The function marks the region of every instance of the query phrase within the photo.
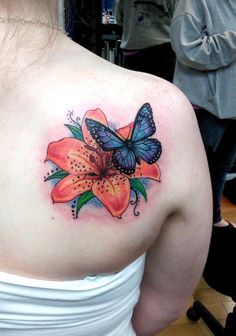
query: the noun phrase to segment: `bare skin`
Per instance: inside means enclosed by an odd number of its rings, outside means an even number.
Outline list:
[[[229,222],[222,218],[219,222],[214,223],[214,226],[219,227],[224,227],[229,226]],[[231,225],[235,228],[236,228],[236,224],[231,222]]]
[[[181,314],[200,277],[206,258],[211,230],[211,200],[210,185],[205,156],[197,126],[191,106],[184,96],[172,85],[158,78],[125,70],[103,60],[77,45],[64,36],[58,34],[49,50],[44,51],[44,56],[33,65],[27,66],[36,60],[23,50],[14,65],[8,64],[8,78],[1,79],[0,146],[1,159],[0,172],[0,271],[42,279],[59,280],[79,279],[91,274],[109,274],[120,270],[147,251],[146,267],[141,289],[140,300],[136,307],[133,318],[133,324],[138,336],[149,336],[158,332]],[[81,119],[87,110],[100,108],[117,127],[133,122],[137,112],[145,102],[149,102],[153,110],[154,119],[157,129],[157,137],[163,145],[163,153],[158,161],[161,171],[161,183],[152,183],[148,191],[148,202],[142,200],[139,205],[140,215],[135,217],[130,207],[121,218],[114,217],[104,208],[96,208],[88,205],[75,221],[66,204],[53,204],[50,195],[52,187],[43,181],[44,176],[48,170],[45,160],[48,144],[69,135],[65,131],[66,115],[69,110],[74,110]],[[5,71],[7,65],[2,63],[1,72]],[[44,38],[42,29],[41,38]]]

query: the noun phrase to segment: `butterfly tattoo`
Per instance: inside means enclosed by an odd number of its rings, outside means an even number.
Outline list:
[[[132,131],[131,136],[126,139],[124,139],[108,127],[97,121],[89,118],[85,119],[86,126],[94,140],[101,146],[104,151],[113,151],[112,158],[114,165],[119,171],[129,175],[133,174],[135,172],[136,164],[140,165],[142,160],[149,164],[151,164],[157,161],[161,155],[162,149],[161,143],[156,139],[150,137],[155,133],[156,129],[155,122],[154,124],[152,109],[149,103],[145,103],[140,109],[136,115]]]

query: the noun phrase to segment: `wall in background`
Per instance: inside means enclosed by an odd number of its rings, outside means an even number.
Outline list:
[[[114,0],[102,0],[102,9],[109,10],[107,9],[112,9],[113,8],[113,4]]]

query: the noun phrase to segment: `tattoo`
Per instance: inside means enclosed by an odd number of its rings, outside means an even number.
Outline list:
[[[100,109],[88,110],[82,120],[73,117],[73,111],[68,111],[69,124],[65,124],[73,136],[63,138],[48,145],[46,161],[51,161],[55,166],[55,170],[51,170],[44,178],[44,181],[55,180],[51,195],[53,203],[71,203],[73,217],[77,218],[82,207],[89,202],[97,201],[109,211],[112,216],[120,218],[130,204],[134,206],[133,212],[136,217],[140,214],[137,209],[141,194],[147,203],[147,180],[152,180],[160,182],[160,169],[157,163],[162,151],[161,143],[156,139],[150,137],[157,131],[153,118],[152,107],[146,102],[138,112],[133,122],[117,130],[110,129],[105,115]]]

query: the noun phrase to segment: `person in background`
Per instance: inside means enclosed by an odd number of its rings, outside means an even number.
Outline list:
[[[149,73],[163,78],[171,82],[173,80],[173,76],[175,63],[175,54],[172,49],[170,42],[169,32],[170,28],[170,22],[174,6],[174,0],[168,0],[167,1],[161,0],[146,1],[133,0],[116,0],[115,5],[115,15],[117,24],[123,26],[123,32],[121,42],[121,48],[123,52],[123,57],[124,67],[133,70]]]
[[[234,0],[223,1],[219,2],[202,0],[197,1],[177,0],[176,7],[171,25],[171,42],[177,58],[174,80],[174,84],[182,90],[193,104],[198,121],[200,130],[207,154],[211,177],[213,193],[213,222],[215,227],[235,228],[235,224],[227,221],[221,216],[221,198],[227,174],[230,170],[236,157],[236,97],[235,93],[236,81],[236,4]]]
[[[205,154],[191,104],[181,92],[169,82],[148,74],[134,72],[107,62],[69,39],[58,27],[58,2],[54,0],[0,0],[0,99],[1,103],[0,118],[0,309],[0,336],[148,336],[157,334],[182,314],[201,276],[208,252],[211,230],[211,213],[210,182]]]
[[[226,182],[225,184],[223,193],[226,198],[228,198],[228,200],[235,205],[236,205],[236,177],[233,178],[227,181]],[[236,162],[234,163],[235,165],[236,163]],[[233,167],[232,168],[233,170]],[[235,171],[234,172],[235,174]]]

